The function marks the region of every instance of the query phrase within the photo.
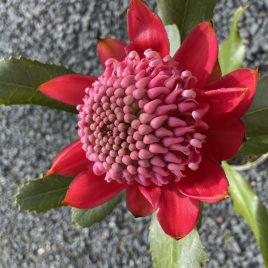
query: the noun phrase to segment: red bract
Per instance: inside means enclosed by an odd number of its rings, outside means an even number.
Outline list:
[[[247,110],[253,98],[257,82],[257,72],[249,69],[241,69],[221,77],[217,61],[218,47],[215,31],[209,22],[202,23],[195,28],[186,39],[173,57],[169,56],[169,42],[162,21],[140,0],[132,0],[128,12],[128,24],[129,44],[113,39],[103,39],[98,42],[98,52],[105,71],[98,77],[90,77],[78,75],[66,75],[47,82],[39,87],[43,93],[64,103],[76,105],[79,112],[78,133],[81,138],[62,150],[55,159],[48,174],[61,174],[75,177],[68,190],[63,203],[78,208],[91,208],[102,204],[122,191],[126,190],[126,202],[129,210],[137,217],[149,215],[158,210],[157,217],[164,231],[169,235],[177,239],[184,237],[195,227],[198,219],[200,201],[214,203],[227,197],[228,182],[219,162],[234,156],[242,144],[244,137],[244,125],[239,119]]]

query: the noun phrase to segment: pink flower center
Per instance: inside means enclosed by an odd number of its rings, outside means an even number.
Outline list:
[[[202,118],[208,112],[209,106],[199,103],[197,99],[198,92],[194,87],[197,79],[187,70],[179,72],[177,68],[178,63],[168,56],[161,59],[157,52],[148,49],[144,53],[145,58],[140,58],[135,51],[130,52],[126,58],[121,62],[109,58],[105,63],[106,67],[104,72],[92,86],[86,90],[86,94],[84,98],[84,104],[78,106],[79,114],[79,135],[88,159],[94,162],[93,169],[96,175],[106,174],[105,180],[109,182],[113,180],[129,183],[137,182],[146,186],[152,183],[159,185],[168,184],[171,180],[178,181],[183,177],[186,170],[197,170],[202,159],[201,150],[206,138],[204,132],[209,128]]]

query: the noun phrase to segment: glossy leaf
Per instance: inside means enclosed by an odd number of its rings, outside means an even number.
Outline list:
[[[265,136],[258,136],[250,138],[248,138],[239,152],[239,155],[260,155],[264,154],[268,152],[268,135],[263,135]]]
[[[246,133],[247,137],[260,136],[268,135],[268,76],[261,78],[258,83],[258,87],[252,104],[250,108],[246,114],[242,119],[245,125],[246,129]]]
[[[242,67],[245,53],[245,46],[241,37],[240,36],[238,29],[238,23],[241,16],[244,12],[246,8],[239,7],[241,8],[238,8],[234,15],[232,24],[229,36],[226,38],[224,42],[220,45],[219,50],[219,61],[222,73],[224,75]]]
[[[101,205],[91,209],[82,209],[72,208],[72,221],[76,223],[82,227],[89,227],[94,224],[101,221],[112,212],[115,207],[121,202],[123,198],[123,194],[120,194],[115,197],[109,201]]]
[[[149,237],[150,249],[152,257],[153,264],[155,268],[190,268],[197,268],[201,267],[201,263],[208,260],[208,258],[203,245],[202,244],[198,233],[196,229],[195,229],[189,234],[185,237],[179,240],[176,240],[165,234],[157,220],[155,216],[152,216],[151,224],[149,231]]]
[[[200,1],[192,0],[157,0],[158,12],[162,20],[165,25],[169,25],[176,24],[178,28],[181,35],[181,40],[184,40],[185,38],[190,32],[193,28],[203,21],[208,21],[212,19],[213,13],[214,8],[217,1],[215,0],[198,0]]]
[[[268,214],[266,209],[256,194],[250,186],[246,179],[226,163],[223,163],[223,167],[229,180],[230,184],[229,191],[233,204],[234,208],[239,215],[242,216],[249,226],[254,234],[259,245],[264,259],[265,267],[268,267]]]
[[[165,27],[168,37],[170,44],[170,55],[173,56],[175,54],[179,47],[181,42],[180,37],[180,33],[176,24],[171,24],[173,25],[166,25]]]
[[[35,61],[30,60],[25,58],[16,58],[10,57],[0,59],[0,104],[10,105],[15,104],[32,104],[46,106],[71,112],[77,112],[75,108],[71,106],[63,104],[57,101],[51,99],[46,96],[36,89],[41,84],[55,77],[65,74],[69,74],[73,73],[72,71],[63,67],[54,65],[45,64]]]
[[[57,175],[51,175],[46,177],[45,177],[34,180],[30,180],[18,189],[15,199],[21,210],[30,211],[43,212],[63,205],[61,203],[64,198],[70,183],[73,179],[72,177],[68,177]]]

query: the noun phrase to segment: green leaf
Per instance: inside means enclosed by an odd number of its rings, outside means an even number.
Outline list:
[[[179,47],[181,42],[180,37],[180,33],[176,24],[171,24],[173,25],[166,25],[165,27],[168,37],[170,44],[170,55],[173,56],[175,54]]]
[[[53,78],[61,75],[74,73],[72,71],[63,67],[54,65],[45,64],[35,61],[30,60],[25,58],[16,58],[10,57],[0,59],[0,104],[10,105],[15,104],[31,104],[47,106],[53,108],[64,110],[70,112],[77,112],[75,108],[71,106],[63,104],[59,102],[49,98],[36,89],[41,84]]]
[[[212,19],[213,13],[214,8],[217,1],[215,0],[197,0],[199,1],[193,0],[157,0],[158,12],[162,20],[165,25],[169,25],[176,24],[178,28],[181,35],[181,40],[184,40],[187,35],[188,35],[193,28],[203,21],[208,21]]]
[[[231,27],[230,34],[220,46],[219,49],[219,61],[222,73],[224,75],[242,67],[244,57],[245,53],[245,46],[241,37],[240,36],[238,29],[238,22],[241,16],[244,12],[247,9],[245,8],[239,7],[241,8],[238,8],[234,15],[233,22]]]
[[[225,171],[228,178],[230,184],[229,191],[231,198],[233,202],[234,208],[240,216],[242,216],[250,227],[255,236],[257,241],[259,245],[264,259],[265,267],[268,267],[268,215],[267,210],[251,187],[244,177],[243,177],[236,171],[230,166],[226,163],[223,163],[223,167]]]
[[[76,223],[82,227],[89,227],[94,224],[103,220],[106,216],[110,214],[115,207],[116,207],[118,203],[122,201],[123,195],[124,194],[120,194],[115,197],[109,201],[97,207],[90,209],[82,209],[72,208],[72,221]]]
[[[156,217],[152,216],[151,224],[149,231],[149,237],[150,249],[152,257],[153,264],[155,268],[192,268],[196,268],[201,267],[201,263],[208,260],[208,258],[203,245],[202,244],[198,233],[195,228],[192,232],[182,239],[176,240],[165,234],[162,229]]]
[[[239,152],[239,155],[260,155],[264,154],[268,152],[268,135],[263,135],[265,136],[258,136],[250,138],[248,138]]]
[[[245,125],[246,129],[246,133],[247,137],[260,136],[268,135],[268,76],[266,76],[259,80],[258,86],[253,102],[245,116],[242,119]]]
[[[22,187],[18,189],[15,199],[21,210],[30,211],[43,212],[56,207],[62,206],[62,202],[66,194],[68,188],[73,178],[59,175],[51,175],[49,176],[29,181],[22,186]]]

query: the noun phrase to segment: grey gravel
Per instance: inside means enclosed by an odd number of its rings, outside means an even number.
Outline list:
[[[76,138],[76,116],[63,112],[48,109],[44,107],[14,106],[10,107],[0,107],[0,204],[0,267],[101,267],[152,267],[147,240],[149,219],[134,219],[122,203],[107,219],[89,229],[81,229],[70,222],[70,208],[62,208],[41,214],[19,213],[13,201],[16,188],[28,179],[37,177],[48,168],[53,157],[58,150]],[[126,39],[125,15],[128,1],[124,1],[46,0],[1,0],[0,5],[0,55],[22,55],[45,62],[62,64],[82,73],[96,75],[101,71],[100,65],[96,54],[96,39],[102,37],[114,37]],[[251,232],[245,223],[232,211],[231,202],[228,200],[211,206],[204,211],[203,224],[201,230],[201,238],[208,251],[210,261],[203,266],[207,267],[264,267],[259,249]],[[267,73],[268,61],[268,0],[250,0],[220,0],[217,6],[214,21],[219,39],[223,40],[227,35],[233,13],[238,6],[250,4],[239,24],[241,34],[246,38],[248,47],[245,65],[254,68],[259,67],[262,74]],[[268,206],[268,196],[267,163],[265,163],[245,174],[264,202]],[[151,7],[155,8],[154,1],[148,1]]]

